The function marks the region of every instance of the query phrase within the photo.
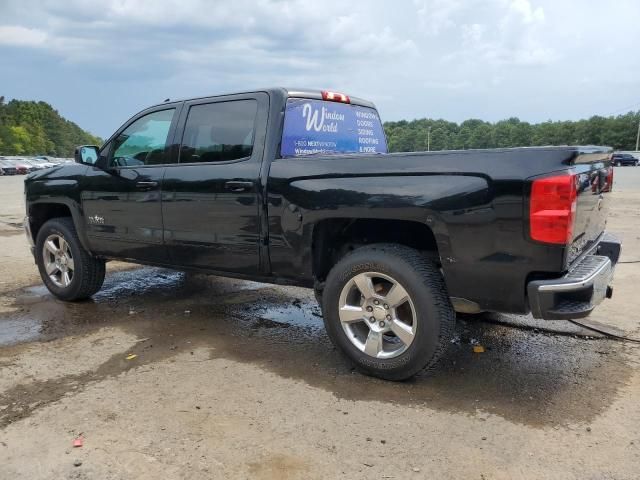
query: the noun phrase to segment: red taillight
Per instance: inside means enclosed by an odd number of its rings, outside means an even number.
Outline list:
[[[576,174],[563,175],[538,179],[533,181],[530,200],[530,236],[534,240],[546,243],[559,244],[568,244],[572,238],[577,199]]]
[[[345,103],[349,104],[350,100],[348,96],[344,94],[335,92],[327,91],[322,91],[322,99],[326,101],[331,101]]]

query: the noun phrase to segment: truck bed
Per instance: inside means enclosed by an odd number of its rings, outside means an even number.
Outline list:
[[[272,269],[276,275],[291,276],[291,258],[301,258],[295,270],[312,279],[311,262],[301,254],[305,244],[313,241],[312,225],[323,219],[360,217],[405,219],[429,225],[437,242],[440,260],[451,296],[472,300],[486,310],[524,312],[527,282],[532,278],[544,278],[565,272],[582,251],[593,243],[603,231],[608,207],[606,192],[592,191],[592,181],[601,182],[608,167],[610,148],[590,146],[568,146],[456,151],[420,152],[369,155],[316,155],[304,157],[275,159],[270,166],[268,187]],[[578,197],[574,237],[570,246],[540,244],[527,236],[528,215],[527,200],[533,178],[570,169],[580,175],[582,188]],[[287,216],[286,208],[299,208],[303,217],[302,234],[276,219]],[[484,282],[478,284],[478,270],[483,272]]]

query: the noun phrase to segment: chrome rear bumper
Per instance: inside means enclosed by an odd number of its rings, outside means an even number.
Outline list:
[[[612,283],[615,265],[619,259],[621,244],[619,240],[611,234],[605,233],[595,247],[588,254],[583,256],[571,266],[570,270],[563,276],[557,279],[532,281],[526,286],[532,315],[536,318],[551,320],[579,318],[586,317],[606,298],[611,298],[613,291]]]

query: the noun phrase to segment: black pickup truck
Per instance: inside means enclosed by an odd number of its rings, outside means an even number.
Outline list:
[[[614,175],[608,147],[551,147],[388,154],[381,122],[373,103],[336,92],[274,88],[259,91],[167,102],[146,109],[128,120],[102,147],[82,146],[76,150],[76,163],[30,174],[25,183],[27,217],[24,223],[42,279],[52,294],[66,301],[85,299],[101,289],[108,258],[274,283],[314,288],[322,307],[326,329],[333,342],[365,373],[397,381],[433,366],[451,341],[456,311],[470,313],[493,311],[526,314],[545,319],[568,319],[586,316],[605,298],[611,296],[613,271],[620,252],[620,242],[604,230]]]

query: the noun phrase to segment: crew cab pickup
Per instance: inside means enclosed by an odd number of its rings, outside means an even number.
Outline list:
[[[586,316],[612,292],[612,277],[620,252],[620,242],[605,230],[613,174],[608,147],[549,147],[389,154],[379,114],[371,102],[335,92],[273,88],[264,90],[162,103],[134,115],[100,147],[82,146],[76,150],[75,163],[33,173],[25,180],[27,233],[43,281],[53,295],[69,302],[89,297],[100,289],[105,275],[105,260],[118,259],[139,263],[315,289],[329,337],[362,372],[392,380],[405,379],[435,364],[450,342],[456,313],[491,311],[528,314],[544,319],[570,319]]]

